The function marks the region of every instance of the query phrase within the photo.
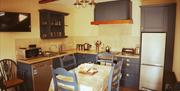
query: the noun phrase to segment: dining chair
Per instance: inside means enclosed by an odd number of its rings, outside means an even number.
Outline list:
[[[66,68],[68,70],[75,68],[77,66],[77,62],[75,57],[74,54],[70,54],[60,57],[60,60],[63,68]]]
[[[96,57],[97,63],[104,65],[111,65],[111,67],[114,63],[113,60],[114,62],[114,57],[112,53],[108,52],[100,52],[102,53],[98,53]]]
[[[124,61],[118,61],[117,64],[114,64],[112,69],[111,70],[108,82],[108,91],[119,91],[120,81],[120,80],[122,76],[121,70],[123,62]]]
[[[75,91],[78,91],[78,83],[76,75],[74,71],[68,72],[70,71],[68,71],[63,68],[55,68],[57,69],[52,69],[52,73],[54,85],[54,91],[73,91],[71,90]]]
[[[24,81],[21,79],[17,77],[17,66],[16,62],[10,59],[3,59],[1,60],[0,61],[0,85],[1,91],[5,90],[6,91],[7,91],[7,89],[11,88],[15,88],[16,91],[18,91],[18,86],[19,88],[21,84],[22,86]],[[20,91],[20,88],[19,89]]]

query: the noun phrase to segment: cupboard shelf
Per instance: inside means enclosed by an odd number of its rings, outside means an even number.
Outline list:
[[[96,25],[105,24],[132,24],[134,22],[130,19],[128,20],[111,20],[107,21],[109,20],[105,21],[106,20],[102,21],[95,21],[91,22],[92,25]]]
[[[65,26],[64,19],[66,15],[67,17],[68,13],[54,11],[50,10],[42,9],[40,11],[39,9],[40,15],[40,35],[41,39],[47,39],[62,38],[67,38],[67,36],[65,34],[65,28],[64,28]]]

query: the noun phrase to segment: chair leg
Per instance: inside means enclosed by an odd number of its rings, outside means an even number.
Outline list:
[[[15,91],[18,91],[18,87],[15,87]]]

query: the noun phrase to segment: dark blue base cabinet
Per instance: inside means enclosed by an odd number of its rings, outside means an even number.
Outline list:
[[[120,86],[123,87],[131,88],[136,89],[140,88],[139,87],[139,74],[140,66],[140,62],[139,58],[134,58],[122,57],[118,57],[118,60],[121,61],[123,60],[122,72],[122,77],[120,82]]]
[[[83,63],[86,63],[91,62],[93,62],[91,63],[96,62],[96,54],[86,54],[80,53],[76,53],[74,54],[76,59],[77,65],[77,66]],[[62,64],[59,60],[59,58],[54,58],[53,61],[53,68],[63,67],[62,66]],[[65,63],[64,62],[65,66],[67,66],[72,63],[70,62],[72,61],[69,61]],[[67,70],[70,70],[74,68],[75,67],[70,67],[72,68],[67,68]]]
[[[76,60],[78,65],[82,64],[83,63],[93,62],[92,63],[96,62],[96,54],[87,54],[79,53],[75,53]]]

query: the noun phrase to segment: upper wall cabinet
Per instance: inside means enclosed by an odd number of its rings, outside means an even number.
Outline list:
[[[168,17],[168,10],[167,8],[169,7],[157,6],[143,6],[141,9],[142,14],[141,15],[141,31],[144,32],[163,32],[167,31],[167,25],[168,21],[167,23]]]
[[[65,30],[64,25],[65,27],[64,21],[64,17],[69,14],[67,13],[52,11],[43,9],[38,11],[40,12],[40,36],[42,39],[46,39],[61,38],[65,38],[68,36],[65,36]]]
[[[132,23],[131,16],[131,7],[132,5],[130,0],[120,0],[116,1],[113,1],[100,3],[96,4],[94,11],[94,21],[90,23],[95,25],[104,24],[117,24]]]
[[[176,8],[175,4],[170,4],[170,5],[154,6],[155,5],[151,6],[142,6],[141,9],[141,32],[163,32],[172,31],[175,24],[175,15],[176,9],[174,8]]]

